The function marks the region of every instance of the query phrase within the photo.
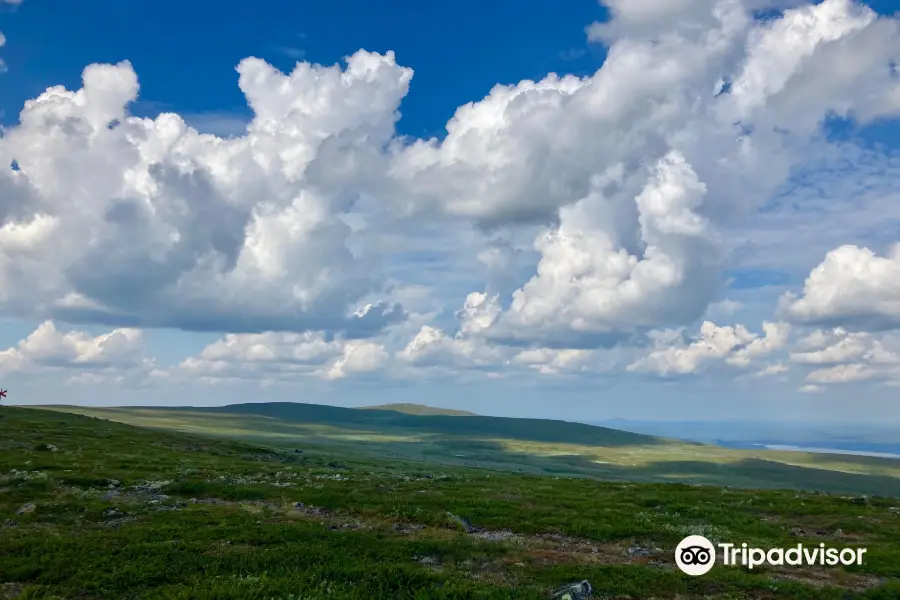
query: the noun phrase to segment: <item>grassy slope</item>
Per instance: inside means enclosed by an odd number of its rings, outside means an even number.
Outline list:
[[[278,451],[241,442],[139,428],[88,417],[22,408],[5,408],[0,413],[0,512],[7,521],[0,526],[0,598],[41,599],[293,600],[327,598],[357,599],[542,598],[556,585],[587,577],[602,597],[734,600],[788,598],[816,600],[896,600],[900,595],[900,552],[900,518],[892,502],[876,499],[859,505],[844,497],[790,492],[741,492],[674,484],[637,485],[505,474],[475,469],[432,470],[421,464],[350,459],[317,452]],[[687,533],[769,547],[821,542],[869,548],[863,567],[735,569],[720,566],[704,577],[690,578],[675,570],[671,556],[674,545]],[[448,520],[447,510],[468,519],[483,531],[468,535]],[[29,502],[34,511],[15,517],[15,511]],[[118,480],[117,495],[109,492],[109,479]]]
[[[479,416],[474,413],[468,411],[452,409],[433,407],[418,404],[404,403],[394,403],[374,406],[360,407],[363,410],[388,410],[412,415],[445,416]]]
[[[674,481],[738,487],[815,490],[838,493],[900,496],[900,461],[865,457],[751,450],[735,450],[670,440],[587,425],[546,420],[406,415],[389,411],[349,409],[328,406],[282,403],[236,405],[210,409],[52,407],[129,423],[181,431],[237,437],[271,444],[321,446],[336,451],[373,457],[413,459],[451,466],[477,466],[515,472],[601,478],[606,480],[643,482]]]

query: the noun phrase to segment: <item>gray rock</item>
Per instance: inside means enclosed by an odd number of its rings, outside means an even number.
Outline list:
[[[473,534],[478,538],[497,542],[509,540],[515,538],[516,536],[512,531],[506,530],[502,530],[498,531],[480,531]]]
[[[226,501],[216,498],[193,498],[188,500],[189,503],[203,504],[220,505],[226,504]]]
[[[134,521],[136,519],[133,517],[124,516],[126,517],[121,517],[112,519],[104,524],[108,527],[118,527],[127,523]]]
[[[568,584],[559,588],[554,591],[552,596],[553,600],[588,600],[592,598],[592,588],[590,584],[586,579],[580,582]]]
[[[16,515],[20,515],[29,514],[36,510],[36,505],[33,503],[26,503],[16,511]]]
[[[103,499],[107,501],[112,499],[117,496],[120,495],[120,492],[116,490],[113,489],[108,491],[104,494]]]

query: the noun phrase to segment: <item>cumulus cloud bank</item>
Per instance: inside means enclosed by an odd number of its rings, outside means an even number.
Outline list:
[[[782,323],[763,323],[764,336],[760,336],[751,332],[741,325],[720,327],[708,320],[701,325],[699,334],[695,340],[689,343],[659,344],[660,347],[628,366],[629,370],[640,371],[654,371],[662,375],[698,373],[711,363],[718,360],[732,366],[745,367],[758,358],[784,347],[788,338],[789,326]],[[770,371],[778,371],[782,368],[766,367]]]
[[[618,359],[623,370],[676,374],[696,373],[717,362],[746,369],[788,347],[790,326],[843,327],[853,331],[887,331],[900,327],[900,255],[851,246],[835,248],[812,270],[800,294],[787,294],[761,334],[705,321],[693,341],[660,333],[695,326],[709,309],[724,317],[741,309],[740,301],[719,301],[731,255],[725,234],[766,207],[798,171],[846,151],[822,130],[826,119],[849,119],[860,125],[898,116],[900,88],[892,66],[900,54],[898,22],[848,0],[826,0],[815,5],[787,0],[605,0],[613,19],[587,27],[588,39],[609,45],[604,65],[590,77],[557,76],[495,87],[485,98],[458,108],[442,139],[403,139],[394,128],[414,73],[387,54],[359,51],[337,66],[300,63],[287,74],[254,57],[237,65],[238,84],[254,114],[244,134],[226,139],[196,132],[174,113],[139,119],[127,111],[139,92],[138,77],[129,63],[87,66],[79,91],[53,87],[24,105],[19,122],[1,137],[0,204],[0,311],[22,317],[133,329],[162,328],[217,332],[226,336],[171,370],[207,377],[316,375],[337,380],[352,374],[447,368],[495,373],[515,368],[549,374],[609,369],[611,349],[629,347]],[[398,263],[430,243],[450,248],[466,280],[445,284],[410,280]],[[413,288],[437,299],[445,314],[457,308],[455,325],[403,306]],[[844,366],[828,374],[808,375],[809,386],[863,378],[869,367]],[[813,365],[820,350],[791,353],[793,365]],[[778,363],[758,366],[762,374],[782,373],[788,368]],[[4,361],[29,361],[21,348]],[[781,11],[776,18],[755,18],[762,11]]]
[[[341,218],[385,158],[380,148],[391,140],[397,107],[412,73],[396,65],[392,57],[360,52],[349,59],[346,70],[302,65],[286,76],[259,59],[247,59],[238,66],[239,83],[256,115],[244,137],[227,140],[197,133],[173,113],[146,120],[127,115],[126,105],[137,97],[138,79],[129,63],[90,66],[85,71],[83,89],[73,92],[54,87],[26,105],[16,126],[0,140],[0,163],[13,166],[0,174],[0,305],[10,313],[121,325],[231,331],[342,329],[376,331],[403,310],[360,310],[365,295],[379,291],[380,282],[372,276],[378,257],[364,246],[349,249],[355,231]]]
[[[145,347],[142,333],[135,329],[118,329],[96,336],[74,330],[62,331],[50,320],[39,325],[36,330],[13,347],[0,351],[0,374],[21,371],[42,376],[51,373],[62,373],[70,383],[87,383],[122,382],[127,378],[131,384],[145,383],[159,372],[155,361],[145,355]]]

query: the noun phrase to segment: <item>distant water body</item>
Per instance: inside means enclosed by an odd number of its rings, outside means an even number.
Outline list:
[[[860,451],[812,447],[807,447],[787,445],[759,445],[771,450],[804,452],[828,454],[839,454],[863,456],[897,459],[900,459],[900,454],[877,452]]]

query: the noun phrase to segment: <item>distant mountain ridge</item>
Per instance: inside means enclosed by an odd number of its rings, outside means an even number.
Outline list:
[[[661,445],[670,441],[663,438],[581,423],[557,420],[485,416],[475,415],[462,418],[458,416],[409,414],[393,410],[365,408],[350,408],[315,404],[284,402],[234,404],[216,407],[127,407],[133,410],[220,414],[247,414],[299,422],[363,430],[374,429],[460,436],[489,439],[503,438],[543,442],[578,444],[600,447],[635,445]]]
[[[392,403],[388,404],[370,406],[358,407],[358,410],[388,410],[410,415],[431,416],[436,416],[440,415],[447,416],[480,416],[475,413],[462,410],[443,408],[411,403]]]

